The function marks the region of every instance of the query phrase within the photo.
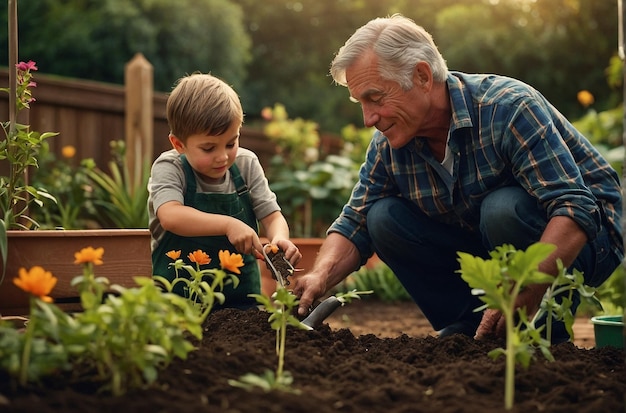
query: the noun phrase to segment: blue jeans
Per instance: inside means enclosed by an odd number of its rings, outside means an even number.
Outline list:
[[[460,268],[456,251],[461,251],[489,259],[489,251],[504,243],[511,244],[518,249],[524,249],[538,241],[547,223],[546,214],[523,189],[516,187],[505,187],[490,194],[482,203],[479,232],[475,233],[435,221],[424,214],[411,202],[401,198],[390,197],[377,201],[368,212],[367,223],[373,247],[378,256],[388,265],[435,329],[439,330],[459,320],[471,319],[473,310],[484,303],[472,295],[469,287],[456,271]],[[621,262],[622,257],[615,254],[611,244],[611,239],[604,226],[596,239],[585,246],[569,270],[576,268],[584,273],[586,284],[597,287],[608,278]],[[555,322],[553,326],[553,337],[564,334],[564,339],[569,338],[561,322]],[[578,307],[580,297],[574,297],[573,312]],[[545,324],[545,320],[540,320],[538,325]]]

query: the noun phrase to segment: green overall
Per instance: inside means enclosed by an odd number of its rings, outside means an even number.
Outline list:
[[[185,156],[181,154],[181,159],[185,173],[187,187],[184,200],[186,206],[190,206],[203,212],[226,215],[239,219],[247,224],[258,232],[258,224],[253,211],[249,191],[235,163],[229,169],[236,188],[236,193],[225,194],[217,193],[196,193],[197,186],[195,176]],[[205,268],[220,268],[218,254],[219,250],[227,250],[231,253],[237,252],[234,246],[230,243],[225,235],[217,236],[183,237],[167,231],[163,236],[158,246],[152,253],[153,274],[162,276],[171,281],[176,277],[175,269],[168,266],[174,261],[165,255],[168,251],[181,250],[181,257],[186,263],[190,263],[187,257],[188,254],[199,249],[208,254],[212,261]],[[256,258],[250,254],[242,254],[244,261],[244,266],[240,268],[241,274],[237,275],[240,281],[238,287],[234,289],[232,283],[224,286],[225,301],[223,305],[215,304],[213,310],[224,308],[247,308],[256,306],[256,299],[248,297],[248,294],[260,294],[260,271]],[[183,288],[183,283],[178,283],[173,292],[182,296],[187,296]],[[188,276],[185,270],[179,271],[179,276]]]

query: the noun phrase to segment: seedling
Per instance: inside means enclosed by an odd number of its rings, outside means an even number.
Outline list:
[[[297,306],[299,302],[296,296],[291,293],[284,287],[279,287],[271,297],[259,294],[251,294],[250,296],[255,298],[270,314],[268,321],[273,329],[276,330],[276,353],[278,357],[278,362],[277,369],[273,372],[268,370],[262,375],[258,375],[251,373],[246,374],[238,380],[229,380],[229,384],[233,386],[245,388],[249,389],[255,386],[264,389],[265,391],[278,390],[300,393],[297,389],[293,389],[291,386],[293,378],[289,372],[284,370],[284,361],[286,342],[286,333],[287,325],[291,325],[297,328],[307,330],[313,329],[302,323],[293,315],[293,311]]]
[[[505,370],[505,409],[511,409],[514,401],[514,378],[516,361],[527,368],[534,352],[534,345],[538,346],[549,360],[553,358],[548,349],[550,343],[541,338],[540,332],[530,322],[524,309],[516,309],[515,304],[517,297],[524,287],[531,284],[543,284],[552,282],[554,277],[538,270],[538,266],[556,249],[555,245],[537,243],[530,246],[525,252],[516,250],[512,245],[502,245],[490,253],[492,259],[486,260],[462,252],[458,252],[461,276],[472,288],[472,293],[479,296],[485,304],[474,311],[481,311],[487,308],[496,309],[502,312],[506,323],[506,349],[498,348],[488,354],[495,359],[502,354],[506,355]],[[515,322],[516,314],[519,321]]]
[[[313,330],[310,326],[298,320],[293,314],[299,303],[298,298],[282,286],[275,291],[271,298],[261,294],[250,294],[270,313],[269,322],[272,328],[276,331],[276,351],[278,358],[278,365],[276,371],[267,370],[261,375],[250,373],[244,375],[238,380],[229,380],[229,385],[250,389],[256,386],[261,388],[267,392],[274,390],[286,391],[299,394],[299,390],[292,388],[293,378],[289,372],[284,370],[284,360],[286,344],[286,333],[288,325],[305,330]],[[348,292],[334,295],[340,305],[350,302],[354,299],[360,299],[360,294],[369,294],[373,291],[359,291],[353,290]]]
[[[505,409],[511,409],[514,401],[514,385],[515,363],[519,362],[524,368],[528,367],[537,347],[547,360],[554,360],[549,348],[551,344],[551,327],[554,319],[563,321],[570,336],[573,336],[574,315],[571,311],[573,293],[577,289],[581,299],[593,305],[601,307],[600,303],[595,296],[595,289],[584,285],[584,278],[582,272],[576,270],[568,275],[561,261],[557,259],[558,273],[555,277],[538,270],[538,266],[556,249],[555,245],[543,243],[534,243],[525,251],[518,251],[511,245],[502,245],[490,253],[492,259],[486,260],[462,252],[458,253],[461,266],[460,272],[462,277],[472,288],[472,293],[479,296],[485,304],[474,311],[481,311],[487,308],[501,310],[506,322],[506,349],[498,348],[488,354],[495,359],[502,354],[506,355],[505,376]],[[515,308],[515,302],[520,292],[529,284],[550,284],[534,317],[530,319],[524,308]],[[546,325],[536,328],[536,321],[546,313]],[[540,334],[547,327],[545,340]],[[556,300],[561,294],[560,301]]]
[[[584,278],[583,273],[575,269],[572,274],[568,274],[561,261],[558,261],[558,275],[547,290],[543,300],[539,309],[533,318],[532,323],[534,326],[538,319],[546,313],[546,339],[551,343],[552,331],[552,320],[562,320],[570,337],[574,336],[573,327],[575,319],[575,315],[571,310],[573,294],[577,290],[581,301],[600,311],[603,309],[602,305],[596,294],[597,289],[584,284]],[[568,293],[567,296],[561,296],[560,301],[557,301],[557,297],[564,293]]]

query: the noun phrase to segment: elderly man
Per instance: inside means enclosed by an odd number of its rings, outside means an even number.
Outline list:
[[[449,71],[430,34],[406,17],[398,15],[374,19],[358,29],[338,52],[330,69],[335,82],[348,88],[352,100],[361,104],[365,126],[376,128],[351,198],[330,228],[313,269],[298,279],[293,292],[300,297],[300,313],[305,313],[315,300],[361,265],[375,252],[393,271],[441,337],[457,333],[478,337],[504,336],[504,320],[498,311],[473,312],[481,303],[459,275],[458,250],[487,258],[489,251],[504,243],[523,249],[538,241],[556,245],[555,251],[539,266],[541,271],[556,275],[558,259],[568,268],[584,272],[586,285],[597,286],[606,280],[624,258],[620,225],[622,201],[618,174],[582,134],[537,91],[520,81],[501,76]],[[517,303],[531,313],[537,310],[548,285],[532,285],[522,292]],[[554,322],[552,343],[566,341],[570,338],[561,322]],[[574,312],[580,299],[575,296]]]

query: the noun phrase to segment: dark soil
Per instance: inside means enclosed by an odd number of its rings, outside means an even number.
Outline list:
[[[281,284],[285,285],[289,285],[291,281],[290,278],[294,272],[294,268],[290,263],[285,257],[284,251],[280,250],[276,250],[278,252],[266,251],[269,260],[266,265],[271,274],[273,278]]]
[[[157,384],[148,389],[133,391],[121,397],[95,393],[93,385],[77,378],[57,377],[41,386],[12,391],[5,377],[0,377],[0,412],[44,413],[49,412],[79,413],[173,412],[178,413],[195,412],[263,413],[270,412],[316,413],[335,412],[401,413],[410,412],[476,412],[487,413],[504,411],[504,359],[491,360],[486,353],[504,343],[481,342],[462,336],[438,338],[431,334],[418,337],[400,334],[395,337],[380,337],[373,333],[355,336],[349,328],[335,328],[326,323],[315,330],[305,331],[292,328],[288,331],[285,368],[294,378],[293,386],[300,394],[276,391],[266,393],[258,388],[250,392],[229,385],[227,381],[250,372],[259,374],[276,368],[275,333],[267,322],[268,314],[257,310],[246,311],[227,309],[210,314],[203,339],[186,361],[177,361],[160,373]],[[626,375],[625,350],[610,347],[600,349],[579,347],[571,342],[552,347],[555,362],[549,362],[539,356],[526,371],[519,366],[516,372],[516,403],[511,412],[625,413]],[[359,304],[362,311],[377,307],[364,302]],[[404,318],[419,321],[414,313],[405,313]]]

